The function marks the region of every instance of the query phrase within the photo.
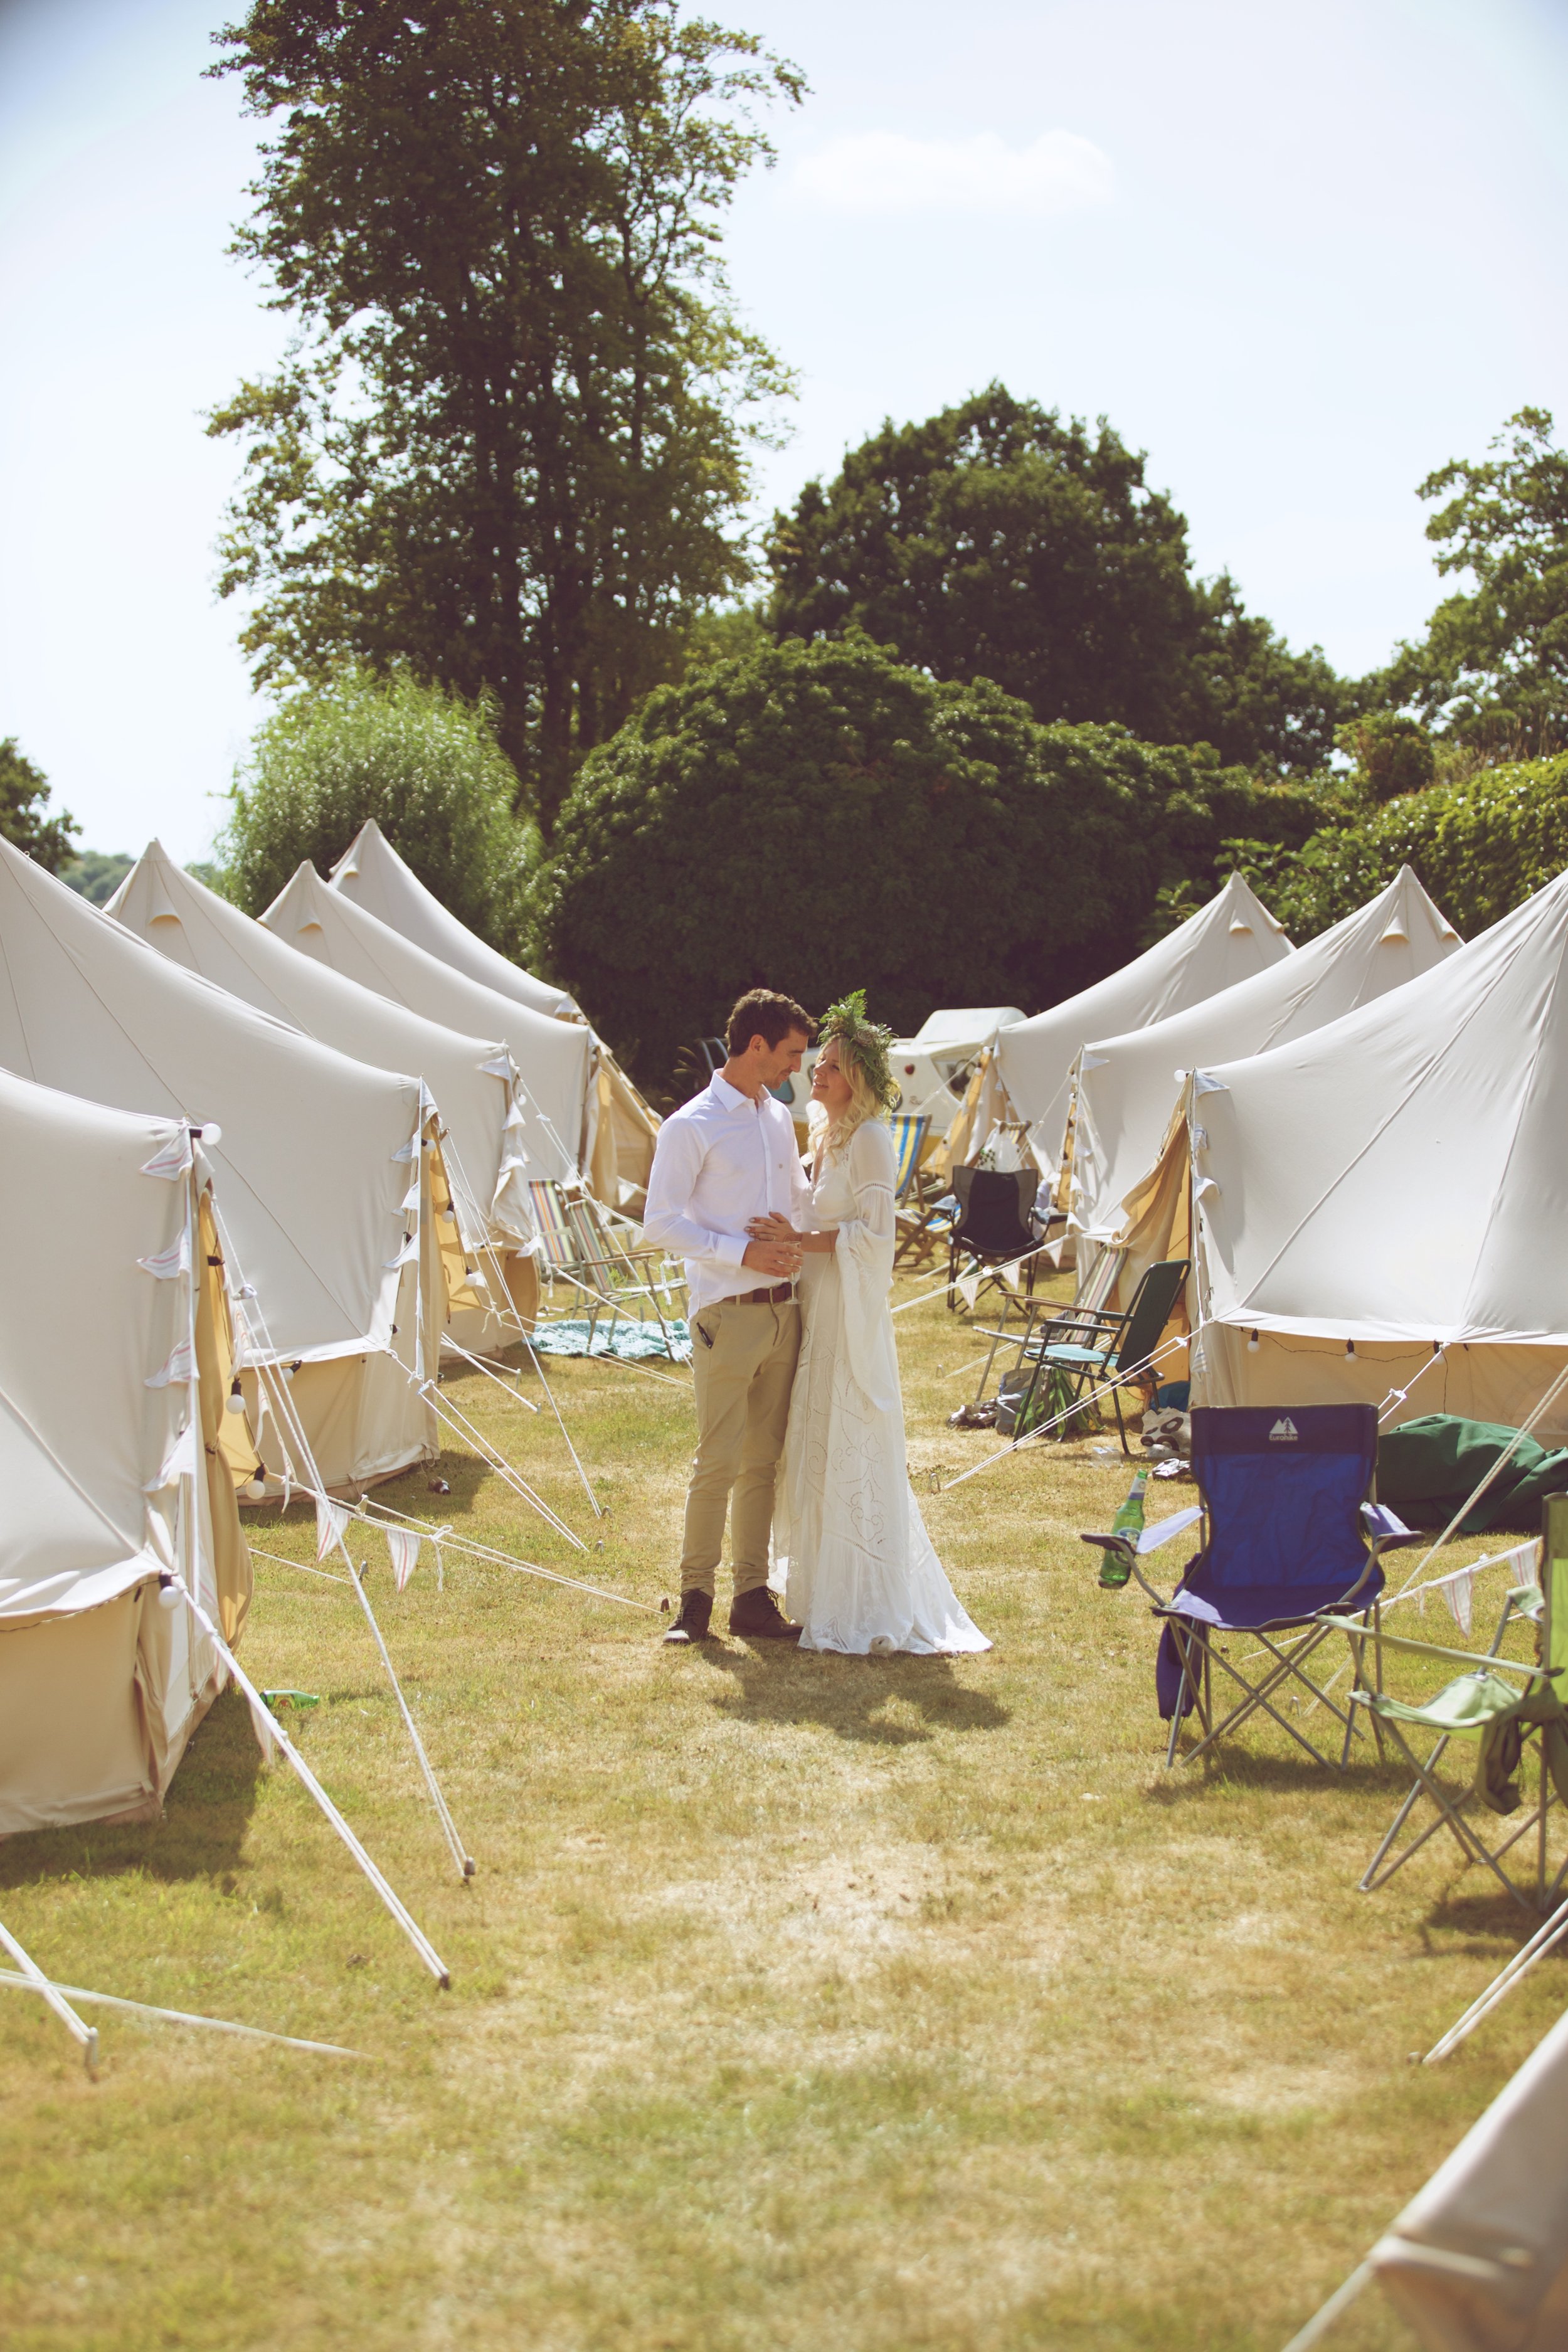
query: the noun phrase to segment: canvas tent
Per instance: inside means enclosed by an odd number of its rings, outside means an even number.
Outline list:
[[[929,1118],[931,1139],[943,1139],[957,1118],[981,1053],[995,1045],[998,1032],[1006,1025],[1023,1023],[1025,1015],[1016,1007],[951,1008],[932,1013],[912,1038],[895,1041],[889,1051],[889,1065],[901,1090],[900,1111]]]
[[[428,953],[482,985],[546,1017],[580,1018],[569,993],[538,979],[487,944],[445,908],[406,865],[374,819],[366,823],[331,869],[329,887]]]
[[[239,1637],[250,1593],[249,1564],[221,1444],[231,1341],[205,1156],[183,1122],[110,1109],[0,1072],[0,1207],[10,1239],[0,1341],[0,1834],[94,1820],[154,1817],[190,1734],[222,1684],[222,1667],[187,1609],[158,1607],[160,1574],[183,1577],[232,1645]]]
[[[1079,1056],[1065,1192],[1077,1229],[1096,1241],[1115,1237],[1124,1223],[1123,1200],[1157,1159],[1188,1069],[1256,1054],[1311,1033],[1433,967],[1459,945],[1458,936],[1405,866],[1395,878],[1363,908],[1290,955],[1185,1011],[1119,1036],[1090,1041]]]
[[[1062,1160],[1076,1058],[1090,1038],[1117,1035],[1148,1025],[1237,984],[1293,952],[1281,927],[1238,875],[1232,875],[1207,906],[1124,968],[1038,1015],[1002,1029],[997,1043],[997,1068],[1008,1102],[1028,1129],[1030,1147],[1044,1173],[1054,1177]]]
[[[426,1367],[432,1370],[446,1298],[431,1195],[440,1155],[419,1145],[433,1118],[420,1081],[372,1067],[321,1045],[175,965],[0,841],[0,1068],[111,1107],[214,1124],[208,1138],[242,1360],[300,1364],[291,1391],[324,1478],[336,1487],[389,1474],[435,1453],[435,1415],[415,1383]]]
[[[469,1255],[493,1250],[508,1281],[524,1291],[521,1306],[530,1314],[537,1286],[529,1253],[535,1236],[526,1182],[531,1176],[555,1172],[554,1143],[531,1108],[508,1047],[498,1038],[463,1036],[289,949],[277,937],[187,874],[154,841],[125,878],[104,910],[168,957],[312,1038],[377,1067],[410,1073],[422,1079],[436,1103],[443,1127],[442,1159],[451,1187],[459,1238]],[[476,1328],[467,1332],[469,1342],[499,1343],[502,1335]]]
[[[1568,1355],[1568,1262],[1558,1246],[1568,1195],[1568,875],[1405,987],[1305,1037],[1249,1059],[1194,1070],[1159,1163],[1131,1201],[1123,1289],[1152,1257],[1193,1255],[1192,1307],[1203,1326],[1193,1365],[1195,1401],[1226,1405],[1393,1399],[1392,1421],[1437,1412],[1519,1426]],[[1532,1433],[1544,1444],[1568,1435],[1568,1413],[1560,1408]]]
[[[583,1172],[611,1207],[622,1206],[623,1189],[645,1185],[658,1124],[585,1024],[555,1020],[500,995],[421,949],[323,882],[311,866],[304,863],[259,920],[287,945],[432,1019],[480,1034],[499,1034],[510,1046],[534,1112],[534,1124],[553,1153],[552,1161],[542,1146],[539,1173],[563,1180]]]

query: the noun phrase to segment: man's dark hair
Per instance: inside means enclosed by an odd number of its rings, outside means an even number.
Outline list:
[[[744,1053],[752,1036],[761,1035],[770,1048],[777,1047],[793,1029],[801,1031],[809,1044],[815,1037],[816,1024],[797,1003],[784,994],[758,988],[742,995],[731,1013],[726,1028],[726,1042],[729,1053],[735,1057]]]

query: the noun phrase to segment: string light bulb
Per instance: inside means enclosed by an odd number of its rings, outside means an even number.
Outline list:
[[[172,1611],[179,1606],[182,1596],[181,1589],[175,1578],[170,1571],[162,1570],[159,1577],[158,1603],[163,1609]]]
[[[1345,1355],[1347,1360],[1354,1360],[1356,1355],[1354,1340],[1348,1338],[1345,1349]]]
[[[245,1411],[245,1402],[240,1379],[237,1374],[232,1381],[230,1391],[226,1401],[226,1412],[234,1414],[243,1414]]]
[[[1256,1329],[1252,1329],[1247,1344],[1248,1352],[1258,1352],[1260,1346],[1259,1332]]]

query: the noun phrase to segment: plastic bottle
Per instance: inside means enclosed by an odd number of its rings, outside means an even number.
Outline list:
[[[1111,1524],[1111,1533],[1125,1536],[1134,1543],[1144,1528],[1144,1494],[1148,1475],[1146,1470],[1136,1472],[1127,1496],[1118,1509]],[[1121,1556],[1110,1551],[1102,1551],[1099,1582],[1104,1589],[1118,1589],[1126,1585],[1131,1576],[1131,1567]]]

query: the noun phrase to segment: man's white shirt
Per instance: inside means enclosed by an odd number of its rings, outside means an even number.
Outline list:
[[[662,1247],[679,1251],[685,1259],[690,1313],[721,1299],[774,1285],[775,1279],[742,1265],[751,1220],[771,1213],[783,1215],[802,1230],[809,1210],[810,1192],[797,1149],[793,1120],[784,1105],[766,1093],[754,1101],[717,1074],[705,1089],[664,1121],[658,1139],[643,1217],[644,1236]]]

